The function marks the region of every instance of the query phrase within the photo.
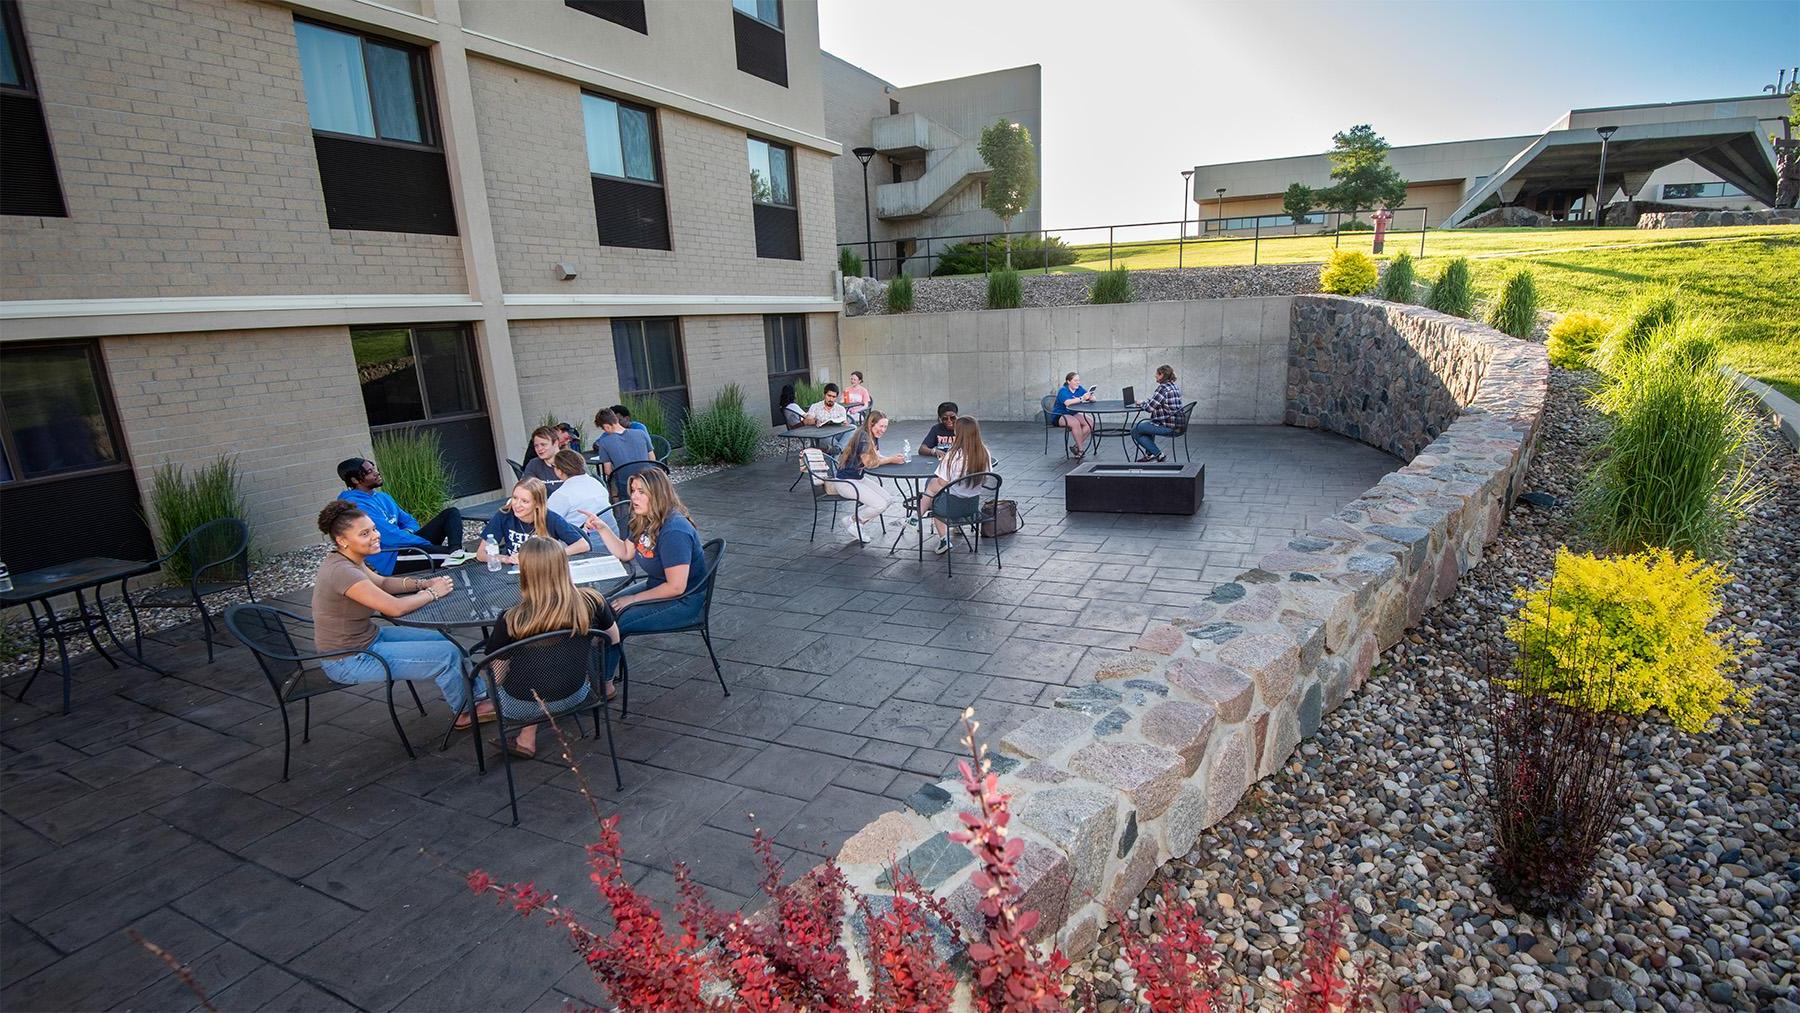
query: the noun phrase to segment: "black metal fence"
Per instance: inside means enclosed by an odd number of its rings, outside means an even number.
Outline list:
[[[1222,243],[1242,252],[1247,264],[1260,264],[1262,244],[1331,236],[1334,249],[1373,240],[1372,231],[1342,231],[1343,222],[1366,219],[1371,212],[1318,211],[1297,223],[1284,213],[1129,223],[1005,233],[995,232],[838,243],[839,250],[853,250],[863,261],[863,274],[887,279],[901,270],[916,277],[932,275],[947,249],[962,243],[979,244],[982,254],[981,274],[1003,266],[1003,248],[993,242],[1009,235],[1014,240],[1035,239],[1035,248],[1014,251],[1013,265],[1016,270],[1049,272],[1053,265],[1049,237],[1093,251],[1076,263],[1099,264],[1098,247],[1105,242],[1107,268],[1135,252],[1157,247],[1175,248],[1177,267],[1185,267],[1188,252],[1216,252]],[[1400,249],[1403,236],[1409,250],[1412,236],[1417,236],[1417,256],[1424,257],[1428,214],[1424,207],[1391,208],[1394,218],[1386,232],[1386,242]],[[1164,230],[1178,225],[1178,236],[1145,237],[1150,230]]]

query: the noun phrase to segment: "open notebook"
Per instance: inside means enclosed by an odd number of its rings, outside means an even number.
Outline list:
[[[599,555],[591,557],[581,557],[570,560],[571,579],[576,585],[616,579],[628,575],[623,563],[610,555]],[[513,576],[519,572],[516,566],[506,571]]]

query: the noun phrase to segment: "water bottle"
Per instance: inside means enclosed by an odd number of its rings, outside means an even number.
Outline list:
[[[902,456],[903,461],[910,461],[912,454],[912,449],[909,440],[903,440]]]
[[[483,540],[487,558],[486,563],[488,572],[499,572],[502,567],[498,542],[494,536],[490,535]]]

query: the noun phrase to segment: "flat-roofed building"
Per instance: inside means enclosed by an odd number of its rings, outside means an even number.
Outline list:
[[[96,0],[5,3],[0,268],[0,557],[16,572],[86,554],[144,558],[151,542],[143,517],[151,475],[166,462],[193,467],[221,454],[235,455],[259,549],[281,550],[317,537],[312,518],[342,487],[333,467],[384,433],[426,429],[440,435],[461,495],[498,492],[540,418],[584,423],[623,393],[658,398],[676,420],[737,382],[752,413],[772,419],[771,390],[836,359],[834,159],[841,151],[824,124],[816,5],[808,0],[382,0]]]
[[[1774,200],[1774,153],[1767,136],[1781,134],[1780,121],[1789,113],[1786,97],[1763,96],[1569,110],[1539,134],[1392,147],[1388,162],[1408,183],[1406,207],[1423,207],[1428,226],[1458,225],[1480,209],[1501,204],[1522,206],[1556,218],[1591,217],[1592,196],[1598,179],[1601,141],[1596,127],[1617,127],[1607,143],[1608,202],[1625,199],[1713,208],[1765,207]],[[1322,154],[1195,166],[1192,193],[1206,233],[1255,229],[1288,231],[1332,224],[1320,213],[1298,227],[1282,210],[1282,194],[1295,181],[1318,189],[1331,184],[1329,158]],[[1418,227],[1416,216],[1395,222],[1396,227]]]

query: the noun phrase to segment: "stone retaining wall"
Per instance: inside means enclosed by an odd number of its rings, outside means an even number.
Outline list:
[[[1358,499],[1210,594],[1210,600],[1175,623],[1146,631],[1133,650],[1061,696],[1053,710],[1006,734],[994,763],[1014,801],[1013,832],[1023,839],[1024,905],[1042,913],[1042,936],[1054,934],[1067,953],[1086,952],[1112,911],[1124,911],[1161,864],[1188,851],[1203,829],[1228,815],[1251,783],[1282,768],[1299,742],[1366,680],[1380,652],[1393,644],[1481,558],[1527,470],[1544,404],[1549,367],[1542,346],[1513,339],[1489,328],[1415,307],[1328,296],[1295,299],[1289,404],[1295,423],[1334,429],[1411,459]],[[881,894],[895,858],[971,926],[979,926],[971,855],[948,839],[967,800],[958,781],[923,786],[904,811],[885,815],[845,843],[837,858],[857,890]]]
[[[1707,210],[1680,212],[1646,213],[1639,217],[1636,227],[1641,229],[1760,225],[1800,224],[1800,209],[1787,208],[1749,211]]]

